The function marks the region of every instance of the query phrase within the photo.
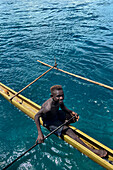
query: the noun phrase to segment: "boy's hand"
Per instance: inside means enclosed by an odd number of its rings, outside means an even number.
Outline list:
[[[79,119],[79,115],[73,111],[71,114],[73,115],[71,116],[75,116],[74,120],[75,118],[77,122]]]
[[[38,142],[39,143],[43,143],[44,142],[44,138],[43,134],[39,134],[37,139],[36,142],[37,143]]]

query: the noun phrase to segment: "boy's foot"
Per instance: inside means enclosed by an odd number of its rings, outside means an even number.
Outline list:
[[[99,150],[94,150],[94,153],[103,158],[104,157],[106,157],[107,153],[107,151],[101,149]]]

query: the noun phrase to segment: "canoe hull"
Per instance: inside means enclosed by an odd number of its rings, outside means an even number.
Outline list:
[[[78,136],[80,139],[84,141],[84,143],[85,143],[91,147],[95,148],[96,149],[103,149],[107,151],[108,153],[108,157],[107,157],[108,161],[107,161],[103,159],[85,147],[79,143],[68,136],[64,134],[62,139],[77,149],[81,152],[86,155],[91,159],[103,167],[107,169],[109,169],[113,170],[113,166],[112,164],[108,162],[109,161],[113,162],[113,150],[104,145],[91,137],[84,133],[78,129],[72,126],[70,126]],[[23,112],[33,119],[34,119],[36,113],[40,110],[40,108],[42,107],[35,103],[23,96],[19,94],[20,95],[16,96],[13,100],[10,100],[11,97],[16,94],[16,92],[10,88],[1,83],[0,84],[0,94],[11,103],[14,105]],[[43,123],[41,119],[40,120],[40,121],[43,126]]]

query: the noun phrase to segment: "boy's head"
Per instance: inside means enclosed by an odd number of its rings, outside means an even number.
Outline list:
[[[55,85],[50,88],[51,94],[52,96],[54,94],[56,90],[63,90],[61,85]]]
[[[61,85],[55,85],[50,88],[51,93],[51,97],[52,97],[54,101],[59,102],[61,104],[63,102],[64,96],[63,90]]]

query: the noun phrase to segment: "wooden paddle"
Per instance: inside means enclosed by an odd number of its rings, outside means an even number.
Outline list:
[[[37,143],[35,144],[30,148],[18,157],[4,168],[2,169],[4,170],[11,166],[11,165],[23,156],[31,150],[40,143]],[[44,137],[44,140],[48,138],[48,137],[54,133],[59,129],[70,122],[72,120],[77,116],[74,116],[72,117],[67,121],[62,124],[54,130],[48,134],[48,135]]]

